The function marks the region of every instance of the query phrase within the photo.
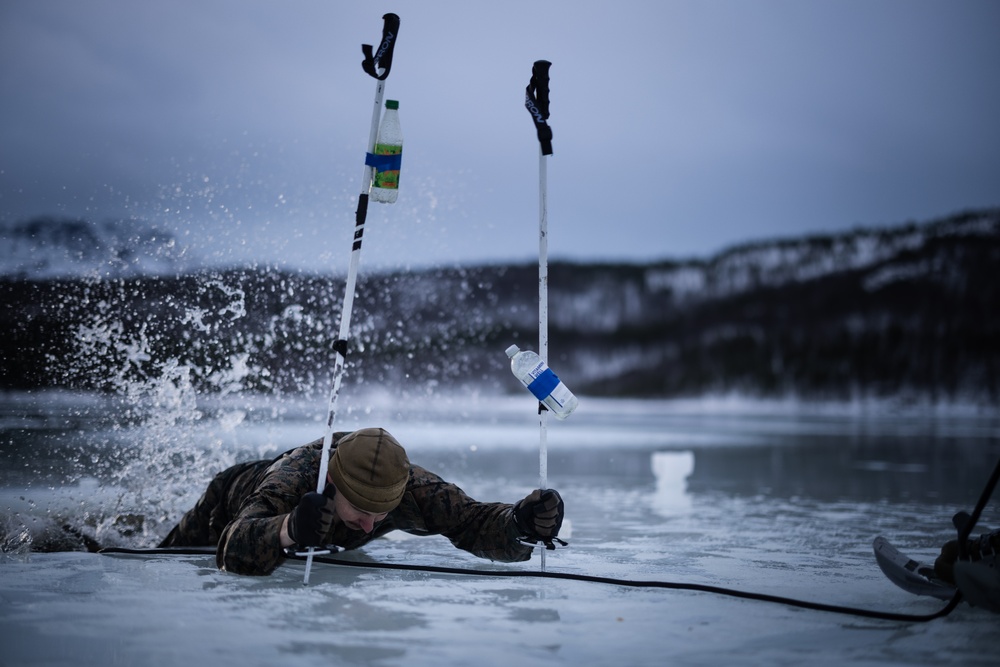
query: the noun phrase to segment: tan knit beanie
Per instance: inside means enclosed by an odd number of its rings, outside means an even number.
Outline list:
[[[329,473],[337,492],[343,495],[347,501],[360,510],[377,514],[391,511],[398,505],[404,494],[409,474],[409,463],[405,450],[392,435],[382,428],[367,428],[350,433],[339,441],[330,462]]]

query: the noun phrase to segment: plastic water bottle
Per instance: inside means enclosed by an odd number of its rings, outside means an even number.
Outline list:
[[[562,383],[556,375],[541,359],[537,353],[526,350],[521,352],[515,344],[506,349],[506,353],[511,360],[511,368],[512,372],[530,392],[560,419],[566,419],[578,406],[578,400],[572,392]]]
[[[398,114],[398,100],[387,100],[379,128],[374,154],[375,160],[383,162],[382,168],[375,167],[370,199],[382,203],[393,203],[397,200],[403,139]],[[381,158],[377,156],[396,156],[394,160]]]

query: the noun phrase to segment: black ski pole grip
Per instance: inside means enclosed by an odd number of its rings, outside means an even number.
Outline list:
[[[532,75],[526,90],[525,106],[534,121],[543,156],[553,154],[552,143],[552,132],[547,123],[549,116],[549,69],[552,62],[540,60],[534,63],[532,69]]]
[[[378,80],[385,80],[390,72],[394,47],[398,36],[400,21],[399,17],[393,13],[388,13],[383,16],[384,22],[382,37],[377,52],[373,53],[373,46],[365,44],[361,46],[365,58],[361,65],[365,72]]]

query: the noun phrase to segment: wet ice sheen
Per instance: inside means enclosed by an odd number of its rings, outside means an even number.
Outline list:
[[[81,553],[29,553],[6,549],[0,556],[0,644],[8,664],[241,664],[449,665],[992,664],[1000,631],[996,616],[964,605],[948,618],[921,626],[884,622],[705,594],[531,578],[474,577],[316,565],[308,587],[302,587],[302,562],[288,562],[269,578],[240,577],[216,571],[213,556],[112,556]],[[988,417],[940,417],[787,412],[765,405],[709,410],[688,403],[587,401],[569,421],[549,424],[549,479],[566,500],[571,546],[547,557],[547,569],[616,578],[702,583],[831,603],[915,614],[935,611],[941,603],[906,595],[883,578],[870,552],[873,536],[882,533],[913,555],[931,559],[950,532],[950,513],[971,507],[1000,452],[997,421]],[[200,492],[213,470],[231,461],[274,454],[322,434],[308,405],[286,405],[278,419],[266,404],[199,405],[206,418],[167,427],[139,424],[124,428],[102,405],[55,397],[48,403],[12,397],[3,402],[4,447],[0,453],[0,515],[9,541],[18,526],[38,532],[55,519],[76,521],[105,541],[150,547]],[[494,399],[459,416],[446,405],[399,405],[376,398],[344,410],[344,428],[384,424],[408,446],[411,458],[455,481],[476,498],[514,500],[533,488],[537,478],[537,418],[522,399]],[[444,539],[397,535],[347,555],[356,560],[510,570],[537,570],[538,559],[522,564],[494,564],[457,551]],[[994,504],[982,524],[1000,524]],[[247,418],[229,418],[238,408]]]

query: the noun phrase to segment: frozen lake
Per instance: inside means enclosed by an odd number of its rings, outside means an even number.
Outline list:
[[[878,620],[709,593],[503,575],[508,572],[540,569],[539,558],[520,564],[493,564],[456,550],[444,538],[386,538],[346,557],[355,561],[491,569],[496,577],[316,565],[309,587],[302,587],[303,563],[290,561],[267,579],[218,573],[211,555],[102,555],[82,552],[36,553],[30,547],[50,542],[66,522],[106,546],[152,547],[200,494],[213,473],[239,460],[268,457],[322,436],[326,400],[272,402],[233,397],[207,404],[168,400],[154,410],[135,402],[60,394],[4,395],[0,404],[0,665],[117,664],[241,664],[447,665],[996,664],[1000,616],[964,604],[944,619],[923,623]],[[908,614],[933,614],[945,603],[906,594],[884,579],[872,556],[872,539],[883,534],[912,556],[932,561],[942,543],[953,536],[951,515],[972,509],[1000,455],[1000,418],[971,411],[820,406],[728,400],[657,402],[584,399],[568,421],[548,420],[548,480],[566,499],[568,548],[547,553],[545,571],[632,580],[701,584],[849,607]],[[513,502],[538,484],[539,425],[530,397],[405,400],[383,395],[343,403],[337,430],[384,425],[405,445],[412,460],[455,482],[477,499]],[[980,528],[1000,526],[997,497],[981,518]]]

